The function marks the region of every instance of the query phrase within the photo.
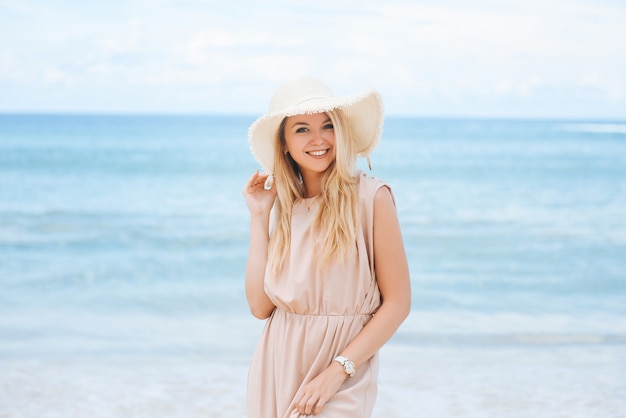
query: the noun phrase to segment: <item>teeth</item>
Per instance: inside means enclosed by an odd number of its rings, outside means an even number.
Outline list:
[[[319,151],[312,151],[308,153],[311,155],[316,156],[320,156],[324,155],[327,151],[328,150],[321,150]]]

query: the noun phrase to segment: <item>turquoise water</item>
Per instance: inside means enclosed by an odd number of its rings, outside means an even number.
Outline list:
[[[249,175],[258,167],[248,150],[246,133],[253,116],[0,115],[0,359],[74,355],[131,355],[158,352],[174,356],[198,349],[226,354],[229,339],[238,341],[246,333],[232,324],[249,318],[242,288],[247,248],[247,211],[240,192]],[[372,156],[373,174],[387,181],[394,190],[411,270],[413,289],[413,313],[396,339],[411,344],[449,341],[514,343],[519,333],[566,336],[591,335],[613,344],[626,344],[626,122],[523,120],[464,120],[387,118],[382,142]]]

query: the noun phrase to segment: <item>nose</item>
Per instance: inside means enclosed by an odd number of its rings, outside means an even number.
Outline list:
[[[313,142],[318,143],[324,142],[328,140],[329,136],[329,131],[322,128],[316,130],[314,135]]]

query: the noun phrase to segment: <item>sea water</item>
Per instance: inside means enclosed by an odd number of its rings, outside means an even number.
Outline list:
[[[244,415],[247,365],[263,324],[249,315],[243,285],[248,239],[248,214],[241,192],[248,177],[259,167],[249,152],[246,134],[253,116],[93,115],[0,115],[0,417],[240,417]],[[413,306],[411,315],[383,350],[377,417],[626,416],[626,189],[626,121],[387,118],[382,141],[371,157],[374,175],[388,182],[394,193],[411,273]]]

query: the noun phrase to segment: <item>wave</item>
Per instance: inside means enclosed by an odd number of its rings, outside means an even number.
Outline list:
[[[428,345],[463,346],[469,347],[476,346],[554,346],[577,345],[626,345],[626,334],[571,333],[527,333],[487,334],[483,335],[469,334],[410,334],[400,332],[393,337],[393,343],[413,346],[417,345],[422,346]]]
[[[559,126],[560,130],[572,132],[590,133],[607,134],[621,134],[626,135],[626,123],[571,123],[569,124],[564,124]]]

